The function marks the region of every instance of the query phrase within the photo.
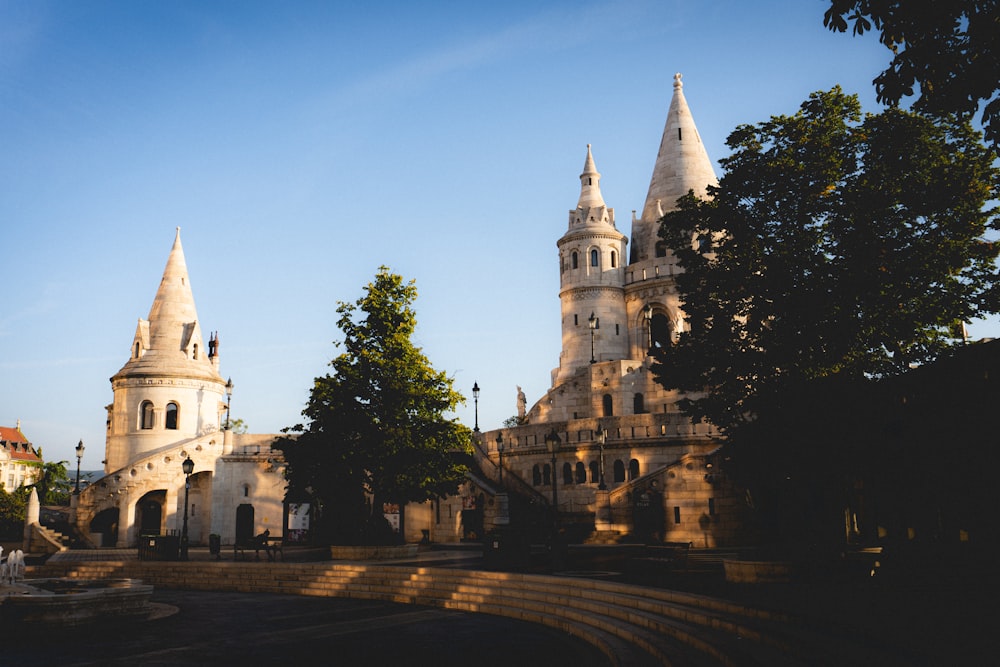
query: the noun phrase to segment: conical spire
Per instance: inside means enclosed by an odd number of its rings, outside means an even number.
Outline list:
[[[641,219],[647,222],[655,222],[657,218],[657,201],[665,212],[676,208],[676,200],[692,190],[699,195],[704,195],[708,185],[717,185],[717,179],[710,159],[702,143],[683,92],[682,74],[676,73],[674,77],[672,98]]]
[[[602,196],[599,183],[601,175],[597,170],[592,154],[591,148],[591,144],[587,144],[587,154],[584,167],[583,172],[580,176],[581,184],[581,192],[577,207],[579,209],[586,209],[599,206],[604,207],[605,203]]]
[[[204,346],[180,237],[179,226],[147,321],[140,320],[133,343],[129,362],[119,371],[119,375],[154,375],[171,374],[218,379],[218,375]]]
[[[162,349],[181,349],[179,334],[177,324],[197,322],[197,315],[180,238],[180,230],[178,226],[176,234],[158,290],[148,316],[150,324],[150,347]]]
[[[674,77],[673,94],[646,199],[640,217],[633,217],[630,262],[637,262],[654,258],[658,236],[659,220],[664,213],[676,209],[676,200],[692,190],[698,195],[704,196],[708,186],[717,184],[717,179],[710,160],[699,135],[683,93],[682,75],[678,72]]]

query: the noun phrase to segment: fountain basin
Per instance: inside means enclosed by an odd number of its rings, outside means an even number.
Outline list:
[[[9,586],[0,586],[0,621],[5,625],[10,623],[57,624],[63,627],[80,625],[102,620],[127,618],[143,619],[148,617],[153,608],[150,604],[153,588],[136,579],[117,579],[93,581],[70,579],[40,579],[36,580],[25,580]]]

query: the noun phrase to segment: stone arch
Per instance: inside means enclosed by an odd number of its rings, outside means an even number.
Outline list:
[[[91,535],[100,535],[99,546],[106,547],[115,547],[118,539],[119,519],[119,507],[111,507],[98,512],[91,521],[88,528]]]
[[[144,494],[136,504],[136,522],[139,536],[161,535],[163,531],[164,519],[164,508],[166,501],[166,491],[162,489],[157,489]]]

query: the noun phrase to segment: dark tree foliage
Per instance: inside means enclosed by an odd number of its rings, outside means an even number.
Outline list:
[[[471,431],[453,419],[445,418],[464,398],[452,388],[452,379],[435,369],[411,340],[417,322],[411,305],[418,295],[415,286],[381,266],[373,282],[365,287],[366,294],[355,303],[338,303],[339,327],[344,335],[343,352],[330,363],[334,372],[316,379],[304,414],[309,423],[285,430],[298,435],[279,439],[275,446],[283,451],[287,462],[288,494],[289,501],[310,500],[318,506],[327,539],[341,543],[377,542],[386,539],[382,503],[403,505],[453,493],[467,472],[463,456],[469,453]]]
[[[28,486],[36,488],[41,505],[61,505],[68,504],[70,493],[72,489],[72,483],[69,478],[66,461],[50,462],[39,464],[39,471],[35,483]]]
[[[26,508],[29,489],[24,486],[9,492],[0,486],[0,537],[7,539],[20,539],[23,534],[26,512]]]
[[[997,311],[997,245],[983,238],[998,222],[989,202],[1000,194],[991,154],[968,124],[950,118],[938,120],[893,108],[863,117],[857,99],[836,89],[812,94],[796,114],[736,128],[726,142],[734,152],[722,161],[725,173],[706,201],[688,195],[663,219],[660,234],[683,268],[676,278],[688,325],[675,345],[655,350],[654,375],[663,386],[686,393],[681,407],[694,418],[709,420],[726,432],[741,481],[749,487],[759,509],[768,505],[775,530],[789,536],[789,523],[805,524],[794,512],[832,520],[843,514],[844,486],[862,454],[851,449],[850,425],[865,402],[853,402],[876,380],[904,375],[914,366],[931,363],[957,343],[956,323]]]
[[[832,0],[824,16],[824,25],[834,32],[846,32],[850,22],[853,35],[861,35],[870,30],[880,31],[880,41],[894,53],[890,65],[874,81],[879,102],[895,105],[918,92],[913,109],[939,117],[954,113],[969,119],[985,101],[982,118],[987,140],[996,148],[1000,137],[1000,22],[1000,4],[995,0]]]

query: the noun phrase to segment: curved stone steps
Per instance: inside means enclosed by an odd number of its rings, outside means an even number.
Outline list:
[[[653,589],[596,579],[440,568],[367,564],[219,562],[153,563],[141,561],[57,562],[32,568],[31,576],[66,576],[97,579],[115,577],[137,578],[158,587],[358,598],[424,605],[477,613],[487,613],[542,624],[580,638],[600,649],[615,666],[677,665],[742,667],[755,665],[872,664],[870,647],[859,647],[849,636],[811,626],[785,614],[751,608],[726,600],[661,589]]]

